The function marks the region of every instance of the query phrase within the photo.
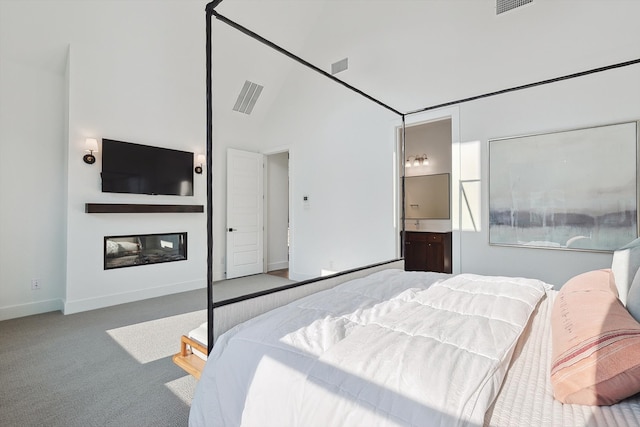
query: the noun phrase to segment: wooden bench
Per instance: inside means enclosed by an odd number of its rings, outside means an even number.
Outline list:
[[[204,368],[206,361],[197,355],[193,353],[191,349],[194,349],[206,355],[208,354],[207,348],[200,343],[184,335],[181,337],[180,352],[174,355],[172,359],[174,363],[196,378],[199,379]]]

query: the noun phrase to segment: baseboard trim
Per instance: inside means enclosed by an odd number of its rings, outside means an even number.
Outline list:
[[[0,321],[23,317],[39,314],[55,311],[62,311],[64,307],[63,299],[57,299],[53,299],[9,306],[4,307],[0,307]]]
[[[206,286],[206,280],[197,280],[195,281],[183,282],[164,286],[144,289],[130,292],[114,294],[91,298],[67,301],[64,305],[63,314],[70,314],[82,312],[132,302],[188,291],[205,288]]]

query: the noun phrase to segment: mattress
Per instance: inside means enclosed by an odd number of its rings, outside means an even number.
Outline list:
[[[541,302],[528,325],[515,350],[509,370],[503,383],[502,388],[496,400],[485,416],[485,426],[498,427],[560,426],[567,427],[605,426],[609,427],[618,426],[640,426],[640,394],[611,406],[590,406],[563,404],[554,399],[549,370],[552,356],[551,341],[551,312],[557,291],[548,291],[546,296]]]
[[[196,341],[201,344],[205,347],[207,347],[208,333],[207,322],[204,322],[197,328],[193,330],[188,333],[188,337]],[[189,346],[193,354],[197,356],[206,361],[207,359],[207,355],[201,352],[196,349]]]
[[[241,425],[240,419],[251,425],[343,425],[353,411],[348,399],[339,399],[338,406],[329,400],[341,393],[337,386],[347,385],[362,377],[344,371],[344,362],[363,348],[379,347],[364,359],[368,363],[385,352],[384,335],[371,335],[374,339],[359,347],[357,339],[382,324],[391,315],[399,318],[391,324],[400,325],[410,319],[401,308],[408,302],[419,302],[420,289],[432,291],[436,288],[432,283],[447,279],[448,275],[404,273],[402,280],[378,275],[390,283],[360,281],[359,290],[337,287],[329,293],[338,293],[342,299],[322,292],[293,304],[298,310],[287,314],[280,309],[280,317],[267,313],[236,327],[217,342],[192,404],[190,422],[191,427],[210,425]],[[552,356],[551,339],[551,313],[557,291],[546,290],[530,317],[523,324],[522,334],[509,354],[508,370],[501,385],[497,384],[498,395],[484,405],[478,421],[468,425],[480,427],[484,413],[484,425],[498,427],[563,426],[618,426],[623,427],[640,426],[640,394],[615,405],[598,407],[563,404],[553,398],[549,369]],[[313,401],[311,417],[303,423],[292,420],[285,424],[264,423],[269,412],[284,413],[285,409]],[[468,360],[457,364],[458,356],[438,357],[440,370],[425,369],[434,382],[429,388],[436,387],[436,376],[444,372],[451,378],[456,371],[469,374],[473,371]],[[285,395],[310,378],[312,383],[335,389],[330,395],[305,386],[302,393],[293,393],[277,410],[265,403],[265,395]],[[269,335],[280,336],[280,340],[269,342],[274,349],[297,348],[296,352],[286,351],[283,357],[261,357],[255,346]],[[356,386],[364,392],[382,395],[376,385],[381,375],[392,378],[396,372],[375,368],[368,377],[369,385],[355,382]],[[221,356],[231,344],[242,348],[228,360],[237,360],[244,368],[233,375]],[[296,322],[306,315],[315,332],[299,336]],[[342,325],[343,335],[349,335],[349,340],[336,339],[328,330],[332,323]],[[235,388],[245,389],[245,384],[252,384],[247,399],[234,400]],[[458,425],[458,415],[450,420],[440,420],[434,423],[417,422],[411,425]],[[287,369],[300,357],[308,363],[308,368],[296,370]],[[254,412],[255,419],[241,415],[245,410],[261,406],[264,412]],[[271,322],[268,328],[249,333],[251,326]],[[414,380],[416,375],[398,382],[405,397],[408,380]],[[421,330],[420,334],[437,334],[438,327]],[[335,409],[347,402],[347,409],[329,417]],[[427,368],[429,354],[417,356]],[[445,325],[448,321],[427,322],[433,326]],[[346,424],[361,425],[362,417]],[[313,366],[322,368],[318,375],[314,375]],[[413,343],[406,355],[416,353]],[[220,368],[215,376],[206,375],[207,369],[212,373]],[[449,343],[451,334],[442,337]],[[231,422],[226,416],[235,412]],[[417,413],[421,411],[408,410],[403,413]],[[393,358],[379,357],[383,362]],[[338,371],[330,369],[332,365],[339,367]],[[255,370],[260,364],[266,369]],[[408,371],[419,373],[419,368]],[[483,303],[479,307],[489,307]]]
[[[209,358],[192,402],[189,426],[255,425],[282,426],[310,425],[423,426],[481,425],[485,412],[495,399],[517,343],[533,311],[549,286],[537,280],[471,275],[452,276],[394,270],[385,270],[292,303],[240,325],[221,336]]]

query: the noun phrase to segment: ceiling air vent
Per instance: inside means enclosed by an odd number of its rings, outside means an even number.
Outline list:
[[[533,0],[496,0],[496,14],[498,15],[529,3],[533,3]]]
[[[345,58],[341,60],[336,62],[331,65],[331,74],[334,75],[340,72],[344,71],[348,69],[348,58]]]
[[[263,86],[254,83],[247,80],[244,84],[242,89],[232,110],[247,114],[251,114],[257,100],[263,90]]]

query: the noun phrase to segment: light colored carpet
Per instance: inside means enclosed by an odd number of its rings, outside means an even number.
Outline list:
[[[113,426],[186,426],[191,401],[196,384],[196,380],[174,365],[170,357],[179,350],[179,337],[206,321],[206,290],[203,289],[66,316],[56,312],[0,322],[0,426],[62,426],[66,427]]]
[[[95,427],[187,426],[190,405],[197,381],[171,362],[172,355],[179,352],[179,338],[206,321],[206,289],[203,289],[65,316],[60,311],[0,322],[0,426]],[[214,283],[214,297],[217,301],[282,285],[293,281],[269,275],[257,275]]]

